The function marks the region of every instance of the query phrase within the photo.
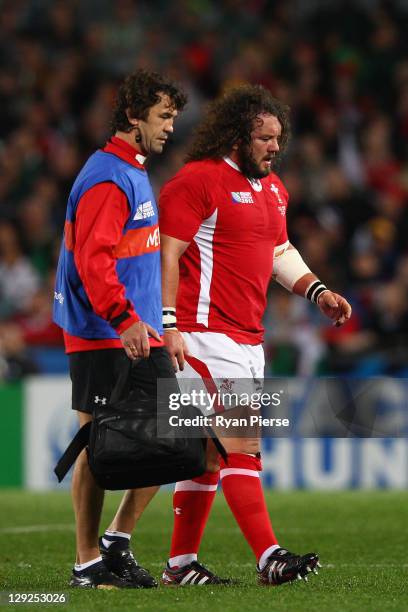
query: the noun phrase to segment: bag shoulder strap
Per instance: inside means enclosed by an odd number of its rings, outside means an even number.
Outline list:
[[[219,439],[214,431],[211,426],[206,426],[205,428],[216,448],[219,453],[225,462],[227,465],[228,463],[228,456],[225,448]]]
[[[83,425],[76,434],[55,466],[54,471],[60,483],[63,480],[69,470],[72,466],[83,449],[88,445],[91,427],[91,421]]]

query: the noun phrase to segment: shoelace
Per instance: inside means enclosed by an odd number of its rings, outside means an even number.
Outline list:
[[[195,569],[199,571],[204,571],[205,574],[210,577],[215,577],[215,576],[210,570],[200,563],[196,561],[195,561],[191,563],[191,566]]]
[[[288,563],[288,562],[293,560],[294,562],[299,563],[301,560],[301,556],[290,552],[286,550],[285,553],[279,553],[275,555],[274,554],[269,558],[272,558],[277,561],[282,560],[282,562]]]
[[[292,557],[296,558],[299,557],[300,559],[300,555],[297,555],[285,549],[280,549],[280,552],[277,552],[272,555],[273,556],[284,558]]]

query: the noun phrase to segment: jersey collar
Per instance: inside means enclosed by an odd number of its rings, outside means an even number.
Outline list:
[[[113,135],[106,144],[102,150],[105,152],[114,154],[123,160],[136,167],[144,170],[144,164],[146,157],[141,154],[137,149],[126,142],[122,139]]]
[[[229,157],[224,157],[223,160],[229,165],[237,171],[241,173],[241,171],[238,165]]]
[[[251,179],[247,178],[247,180],[250,184],[253,189],[258,192],[262,191],[262,184],[260,180],[258,179]],[[224,157],[223,160],[234,169],[242,174],[242,173],[239,167],[232,159],[228,157]]]

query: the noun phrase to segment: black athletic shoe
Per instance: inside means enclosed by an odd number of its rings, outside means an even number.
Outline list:
[[[309,553],[302,556],[292,553],[282,548],[278,548],[274,553],[269,556],[266,564],[262,570],[257,567],[258,580],[259,584],[266,585],[277,586],[289,582],[302,579],[307,582],[307,575],[311,572],[318,574],[317,567],[321,567],[318,555],[314,553]]]
[[[221,578],[213,573],[204,566],[196,561],[194,561],[178,569],[171,569],[168,564],[163,572],[161,581],[164,586],[171,586],[175,587],[189,585],[230,585],[234,583],[231,579]]]
[[[112,572],[121,579],[125,581],[128,587],[135,588],[153,588],[158,586],[157,582],[149,572],[138,564],[134,556],[127,543],[117,542],[112,543],[107,549],[103,544],[102,537],[99,540],[99,546],[103,561],[110,572]]]
[[[108,570],[103,561],[101,561],[91,566],[90,567],[80,571],[73,569],[72,576],[69,585],[72,587],[86,588],[107,589],[107,590],[112,589],[127,588],[128,586],[125,581],[122,580]]]
[[[322,568],[319,558],[318,554],[314,553],[308,553],[301,556],[302,563],[301,578],[307,583],[307,575],[312,572],[317,575],[318,573],[318,568]]]

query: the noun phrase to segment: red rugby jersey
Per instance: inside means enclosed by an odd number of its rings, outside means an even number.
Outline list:
[[[224,333],[237,342],[256,345],[263,341],[262,317],[266,306],[266,292],[272,273],[274,248],[287,242],[286,217],[288,194],[280,179],[273,173],[258,181],[249,181],[230,159],[222,160],[206,160],[188,163],[164,186],[160,194],[160,233],[191,243],[180,260],[180,280],[177,298],[177,325],[181,331],[208,331]]]

